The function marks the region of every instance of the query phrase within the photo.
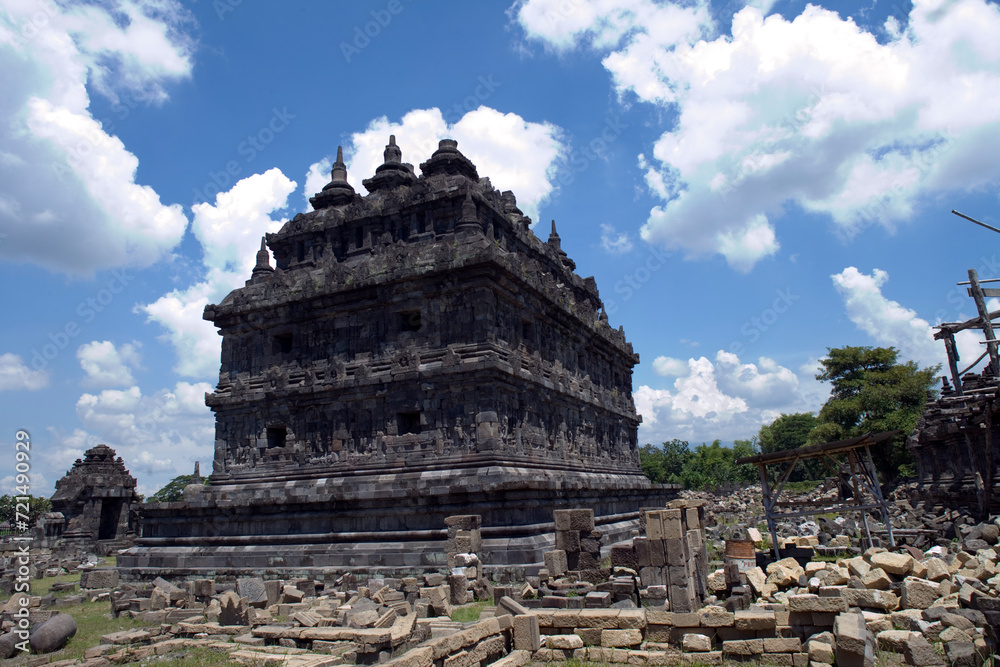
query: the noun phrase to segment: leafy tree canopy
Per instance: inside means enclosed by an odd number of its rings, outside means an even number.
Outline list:
[[[771,453],[790,450],[807,444],[810,433],[819,423],[818,418],[811,413],[794,413],[792,414],[783,414],[770,424],[762,426],[758,434],[761,453]],[[825,466],[818,460],[809,460],[798,463],[788,479],[793,482],[806,480],[821,479],[827,474]]]
[[[896,348],[849,347],[828,349],[828,357],[820,360],[823,370],[815,378],[832,383],[831,396],[820,411],[817,426],[809,433],[808,444],[837,441],[873,432],[901,430],[889,446],[876,448],[872,452],[882,482],[892,482],[901,475],[900,466],[908,466],[913,462],[905,447],[905,439],[916,425],[941,365],[921,369],[914,361],[899,363]]]
[[[13,527],[15,525],[17,509],[17,499],[24,496],[1,495],[0,498],[0,523],[6,523]],[[28,500],[28,522],[29,528],[33,527],[38,518],[44,513],[51,511],[51,503],[49,499],[42,497],[27,496]]]
[[[150,497],[146,502],[176,502],[183,500],[183,490],[188,485],[194,483],[195,478],[193,474],[189,474],[176,477]]]
[[[647,444],[640,449],[640,459],[643,472],[655,483],[676,483],[690,489],[702,488],[706,485],[729,483],[739,484],[752,483],[758,479],[757,469],[752,466],[735,464],[736,459],[755,454],[757,449],[755,440],[735,441],[732,448],[722,446],[721,441],[716,439],[711,445],[704,443],[691,450],[687,441],[674,439],[657,448]]]

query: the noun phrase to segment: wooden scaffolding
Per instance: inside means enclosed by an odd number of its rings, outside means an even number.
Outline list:
[[[795,449],[740,458],[736,463],[757,465],[760,473],[764,511],[776,558],[780,558],[776,528],[776,523],[781,519],[831,513],[841,514],[858,512],[869,547],[873,545],[867,514],[871,510],[879,510],[885,524],[890,545],[894,547],[895,543],[888,505],[882,494],[870,448],[890,440],[900,431],[889,431],[875,434],[870,433],[847,440],[800,447]],[[839,494],[836,500],[803,501],[781,500],[782,492],[793,470],[799,462],[811,459],[820,459],[837,479],[848,484],[852,494],[849,500]]]

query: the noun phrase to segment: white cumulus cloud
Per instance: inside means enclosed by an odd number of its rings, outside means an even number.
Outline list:
[[[285,219],[273,219],[272,214],[286,207],[288,196],[296,189],[296,183],[290,180],[276,167],[262,174],[255,174],[239,181],[229,191],[217,194],[214,204],[204,203],[193,206],[194,220],[191,228],[203,247],[204,279],[184,289],[174,290],[151,303],[140,307],[150,320],[160,324],[168,331],[165,335],[177,352],[178,360],[174,370],[181,375],[197,378],[217,376],[220,362],[221,338],[213,324],[201,318],[205,307],[210,303],[218,303],[232,290],[243,285],[250,276],[262,235],[279,231]]]
[[[551,194],[554,189],[556,163],[565,151],[561,130],[548,122],[531,122],[514,113],[503,113],[484,105],[466,113],[455,123],[449,124],[438,108],[411,110],[398,122],[392,122],[386,116],[375,119],[361,132],[354,133],[344,147],[345,162],[348,169],[348,180],[359,194],[368,194],[361,181],[371,177],[383,162],[383,152],[390,135],[395,135],[404,162],[413,163],[416,175],[420,174],[419,163],[428,160],[437,149],[439,140],[447,138],[455,139],[461,152],[475,164],[480,177],[489,177],[496,189],[513,191],[518,198],[518,207],[534,221],[538,222],[538,208]],[[310,166],[306,179],[305,194],[306,200],[317,192],[328,182],[332,159],[328,156]]]
[[[677,438],[691,442],[710,442],[714,440],[747,439],[757,434],[761,425],[771,422],[782,413],[809,412],[819,410],[829,391],[815,380],[815,364],[804,366],[797,373],[766,357],[759,358],[756,363],[743,363],[736,355],[719,350],[713,360],[706,357],[691,358],[686,361],[665,356],[657,358],[653,364],[654,371],[663,376],[676,378],[669,388],[640,385],[633,394],[637,412],[644,418],[639,431],[640,443],[658,443]]]
[[[35,370],[28,367],[21,356],[11,353],[0,354],[0,391],[35,391],[49,386],[50,373],[44,370]]]
[[[112,341],[93,341],[80,346],[77,351],[77,357],[86,375],[85,383],[91,386],[129,386],[135,383],[131,369],[138,368],[141,361],[139,350],[141,344],[136,341],[116,347]]]
[[[777,14],[766,16],[772,2],[750,2],[733,16],[730,34],[720,34],[704,3],[654,3],[648,0],[523,0],[512,11],[528,37],[562,51],[579,45],[599,53],[619,95],[663,108],[671,126],[639,160],[651,193],[662,201],[653,208],[640,234],[647,242],[684,249],[690,256],[721,254],[737,270],[746,271],[779,249],[780,227],[790,204],[830,219],[841,237],[848,239],[873,223],[890,228],[910,218],[925,197],[997,183],[1000,165],[994,158],[1000,145],[1000,47],[1000,6],[985,0],[915,0],[903,22],[891,16],[877,35],[832,10],[809,4],[792,20]]]
[[[87,84],[117,103],[121,95],[143,103],[162,103],[167,97],[164,85],[190,76],[192,43],[183,33],[189,20],[187,12],[174,0],[122,0],[99,4],[58,4],[49,0],[7,0],[0,9],[0,71],[5,71],[4,94],[0,100],[0,116],[8,120],[0,128],[0,231],[6,235],[0,249],[0,258],[16,261],[27,261],[70,274],[88,275],[99,269],[125,265],[148,266],[170,252],[181,240],[188,221],[179,205],[164,205],[155,190],[136,181],[138,159],[113,133],[112,120],[92,117]]]
[[[601,223],[601,247],[606,251],[612,254],[623,254],[633,250],[634,244],[631,235],[626,232],[618,232],[614,225],[606,223]]]
[[[878,345],[895,347],[900,352],[901,360],[913,360],[923,367],[940,364],[947,369],[947,358],[943,342],[933,339],[934,329],[928,321],[918,316],[917,312],[883,295],[883,288],[889,280],[888,273],[875,267],[870,275],[863,273],[855,267],[847,267],[842,272],[831,277],[843,300],[848,317],[860,329],[869,335]],[[983,351],[981,330],[966,330],[956,334],[956,343],[961,360],[971,364]]]
[[[95,394],[85,393],[77,400],[76,413],[84,427],[62,438],[55,434],[57,442],[52,448],[54,464],[82,456],[82,451],[101,443],[108,444],[122,457],[130,471],[140,481],[140,493],[151,493],[178,475],[191,473],[195,461],[202,462],[202,472],[209,473],[214,452],[214,418],[204,402],[204,394],[212,392],[212,386],[205,382],[193,383],[179,382],[172,388],[159,390],[147,396],[136,385],[123,390],[107,389]]]

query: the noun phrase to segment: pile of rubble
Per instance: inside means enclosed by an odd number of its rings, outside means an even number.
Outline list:
[[[391,656],[436,636],[462,629],[462,624],[450,621],[453,605],[464,604],[472,595],[464,572],[451,575],[434,574],[396,579],[370,578],[360,583],[353,575],[344,575],[331,588],[310,579],[283,581],[247,577],[230,584],[203,579],[174,584],[159,578],[148,584],[121,583],[114,569],[98,569],[82,572],[80,593],[50,600],[30,598],[31,620],[44,626],[47,619],[67,616],[54,608],[89,601],[108,599],[113,616],[132,617],[147,627],[102,636],[100,645],[87,650],[88,665],[129,662],[181,650],[200,643],[211,649],[231,651],[234,662],[252,662],[256,651],[277,652],[289,656],[288,665],[306,665],[383,662]],[[303,662],[303,653],[317,653],[335,656],[339,662]],[[465,554],[464,562],[478,562],[474,554]],[[481,578],[473,581],[474,587],[489,586]],[[8,612],[19,596],[12,596]],[[0,638],[0,655],[6,643]]]
[[[59,608],[84,600],[106,600],[112,614],[137,619],[143,627],[102,636],[100,645],[88,648],[85,661],[56,663],[94,667],[186,652],[197,646],[226,653],[232,663],[298,666],[387,663],[399,667],[472,664],[518,667],[526,663],[573,659],[634,665],[719,664],[727,660],[753,660],[792,667],[873,666],[876,653],[898,655],[897,661],[916,666],[980,667],[1000,642],[1000,523],[977,523],[957,512],[932,519],[919,503],[896,502],[892,517],[912,543],[925,534],[912,527],[920,522],[926,531],[948,528],[955,538],[928,537],[925,550],[907,543],[891,551],[880,547],[863,549],[846,535],[832,536],[825,548],[838,550],[844,557],[788,558],[756,566],[737,560],[709,564],[706,546],[724,507],[742,502],[731,497],[711,503],[689,497],[643,513],[640,534],[601,551],[601,533],[594,528],[592,511],[581,509],[555,512],[556,544],[538,573],[519,582],[491,583],[484,578],[477,551],[482,548],[479,516],[459,516],[448,519],[448,572],[393,578],[346,574],[323,582],[305,578],[278,581],[246,576],[235,581],[119,582],[116,570],[85,565],[79,590],[63,596],[29,599],[35,638],[58,647],[75,628]],[[451,621],[453,609],[475,599],[489,601],[476,622]],[[39,560],[36,576],[72,565],[51,558]],[[818,533],[787,537],[800,544],[820,544]],[[4,631],[9,630],[13,596],[4,609]],[[0,636],[0,658],[4,656],[10,635]],[[761,538],[750,525],[740,537]],[[738,520],[724,526],[731,537]]]

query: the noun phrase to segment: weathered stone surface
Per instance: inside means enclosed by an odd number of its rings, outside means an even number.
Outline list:
[[[747,657],[763,654],[763,639],[747,639],[745,640],[731,640],[723,641],[722,650],[724,654]]]
[[[130,523],[130,511],[140,501],[136,489],[137,482],[127,470],[121,457],[117,457],[113,449],[104,444],[100,444],[86,451],[83,459],[77,459],[68,473],[56,483],[56,490],[51,499],[52,509],[39,523],[39,532],[36,536],[40,542],[52,542],[58,540],[86,547],[101,541],[117,541],[122,547],[134,533],[134,527]],[[105,586],[89,586],[96,588]]]
[[[934,582],[913,577],[906,577],[900,587],[900,602],[904,608],[917,609],[929,609],[940,596],[940,585]]]
[[[688,633],[683,635],[682,640],[682,647],[684,651],[699,652],[707,652],[712,650],[712,642],[711,638],[705,635],[696,633]]]
[[[40,626],[31,634],[29,642],[32,652],[42,654],[57,651],[65,645],[68,640],[76,634],[77,626],[74,618],[68,614],[61,613],[54,616]]]
[[[498,192],[450,140],[443,140],[418,173],[401,161],[402,149],[391,142],[365,196],[353,192],[343,163],[336,163],[330,185],[314,197],[316,210],[297,215],[265,239],[248,283],[205,309],[204,317],[214,323],[223,339],[219,383],[206,401],[216,416],[215,458],[210,483],[186,497],[186,506],[144,505],[142,534],[156,539],[156,547],[141,544],[119,558],[118,566],[131,575],[170,562],[179,569],[201,557],[198,567],[306,568],[315,564],[410,568],[437,564],[425,553],[386,553],[378,547],[400,538],[373,539],[363,548],[336,540],[321,546],[263,539],[273,535],[437,531],[452,507],[474,501],[484,526],[535,525],[552,521],[552,509],[569,511],[569,530],[591,532],[598,518],[664,503],[676,495],[676,488],[652,486],[639,469],[637,438],[638,417],[631,397],[632,369],[639,360],[623,331],[611,326],[594,280],[578,276],[554,226],[546,241],[535,236],[511,192]],[[522,564],[540,561],[543,546],[528,536],[493,556]],[[163,555],[191,543],[187,538],[202,538],[199,547],[233,546],[205,565],[205,554]],[[621,526],[613,542],[628,536],[629,527]]]
[[[538,616],[533,614],[518,614],[513,617],[513,641],[515,650],[535,651],[540,648],[540,637]]]
[[[266,584],[263,579],[255,577],[245,577],[237,580],[237,590],[241,596],[246,597],[249,605],[252,607],[261,608],[268,606],[268,596]]]
[[[119,573],[114,568],[102,568],[82,572],[81,575],[80,585],[81,589],[94,589],[113,588],[119,585]]]
[[[19,635],[18,635],[13,632],[9,632],[0,636],[0,659],[6,659],[12,657],[17,650],[16,645],[22,641]]]
[[[219,624],[225,626],[244,626],[250,624],[248,599],[232,591],[226,591],[219,598],[221,608],[219,618]]]
[[[900,598],[891,592],[880,590],[857,589],[845,588],[840,593],[841,597],[844,599],[848,606],[870,609],[879,609],[885,611],[892,611],[896,609],[900,606]]]
[[[838,667],[874,667],[874,641],[867,629],[863,616],[857,613],[847,612],[838,615],[834,624],[834,633],[836,640],[835,656]]]
[[[735,611],[735,628],[742,630],[767,630],[775,628],[776,624],[775,615],[772,610],[760,608],[753,608],[749,609]]]
[[[626,648],[640,644],[642,641],[642,634],[640,630],[632,628],[633,629],[604,629],[601,633],[601,646],[607,648]]]
[[[922,635],[914,634],[915,635],[905,640],[902,652],[906,660],[907,664],[919,667],[927,667],[935,665],[944,665],[946,661],[935,651],[933,646]]]
[[[792,595],[788,596],[788,605],[789,611],[801,613],[805,612],[818,613],[837,613],[846,611],[847,607],[845,600],[841,597],[822,597],[814,595],[803,594],[801,595]]]
[[[874,554],[871,558],[870,562],[873,568],[880,568],[887,573],[899,576],[905,576],[910,574],[914,560],[911,555],[888,552]]]
[[[572,650],[584,647],[584,643],[580,636],[573,634],[568,635],[550,635],[545,638],[545,647],[552,649]]]

